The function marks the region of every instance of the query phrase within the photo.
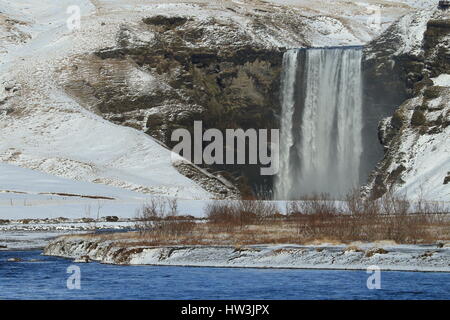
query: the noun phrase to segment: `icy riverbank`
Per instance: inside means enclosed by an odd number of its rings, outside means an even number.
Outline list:
[[[45,255],[77,259],[81,257],[107,264],[130,265],[145,265],[223,267],[246,268],[277,268],[364,270],[371,266],[377,266],[383,270],[434,272],[450,272],[450,244],[424,245],[395,245],[387,243],[383,244],[361,244],[357,246],[339,245],[322,245],[318,246],[306,245],[254,245],[242,247],[228,246],[159,246],[144,246],[136,240],[130,240],[118,242],[102,240],[94,237],[83,237],[71,236],[58,238],[47,245],[44,251]]]

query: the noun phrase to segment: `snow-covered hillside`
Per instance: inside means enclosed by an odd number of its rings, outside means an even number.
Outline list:
[[[0,157],[2,161],[72,179],[115,186],[148,194],[174,196],[182,198],[204,199],[212,196],[193,182],[180,174],[171,164],[172,158],[177,159],[171,152],[147,135],[136,130],[115,125],[88,111],[82,107],[61,89],[52,77],[53,70],[73,53],[93,50],[99,46],[105,46],[110,35],[110,45],[114,43],[114,34],[107,32],[103,35],[99,35],[94,21],[94,26],[87,26],[84,32],[70,32],[66,25],[67,16],[66,9],[74,3],[70,1],[49,1],[37,3],[26,1],[7,1],[2,7],[3,14],[8,14],[13,19],[20,19],[13,27],[29,36],[26,42],[4,43],[0,67],[0,98],[1,104]],[[88,1],[78,1],[85,18],[90,23],[89,15],[95,13],[95,7]],[[96,39],[91,38],[96,33]]]
[[[9,166],[0,166],[0,190],[16,190],[14,180],[22,179],[34,187],[15,191],[30,192],[88,193],[93,195],[130,197],[148,195],[173,196],[185,199],[208,199],[214,196],[198,184],[184,176],[172,165],[173,157],[170,151],[148,135],[133,128],[120,126],[104,120],[87,101],[80,101],[63,88],[62,83],[67,70],[75,69],[74,58],[80,60],[98,50],[117,47],[118,36],[125,26],[131,30],[141,28],[142,19],[157,15],[190,17],[211,30],[200,41],[199,46],[222,45],[227,41],[237,41],[262,47],[297,47],[306,45],[321,46],[362,44],[376,36],[399,16],[414,9],[434,5],[436,1],[363,1],[359,2],[337,1],[255,1],[188,1],[100,0],[0,0],[0,161],[14,165],[77,181],[72,184],[55,184],[48,188],[42,182],[13,169]],[[134,65],[129,83],[123,83],[117,89],[151,90],[152,87],[135,85],[150,78]],[[73,12],[67,9],[74,5],[78,6],[81,14],[81,29],[69,30],[66,22]],[[382,29],[374,29],[372,24],[374,12],[369,5],[380,5]],[[148,32],[135,41],[146,45],[154,40],[156,34]],[[123,194],[117,189],[109,189],[103,185],[129,190]],[[236,33],[221,32],[233,28]]]
[[[69,219],[95,219],[107,216],[116,216],[127,219],[133,219],[137,217],[138,211],[145,204],[149,202],[152,195],[131,191],[122,188],[58,177],[33,170],[22,168],[12,165],[1,163],[0,168],[0,220],[38,219],[42,222],[46,218],[54,219],[62,217]],[[205,200],[186,200],[180,199],[178,203],[179,213],[183,215],[191,215],[202,218]],[[35,224],[25,225],[19,224],[26,227],[40,229],[41,227]],[[13,229],[18,226],[8,226]],[[66,228],[70,230],[70,226]]]
[[[436,9],[422,11],[405,16],[396,23],[384,34],[373,42],[366,48],[367,54],[366,64],[370,66],[369,70],[373,83],[378,83],[376,91],[384,93],[375,99],[375,104],[383,104],[385,97],[396,95],[401,96],[406,95],[407,100],[391,106],[390,115],[380,123],[379,136],[385,148],[385,155],[370,179],[369,186],[373,195],[377,197],[390,190],[414,199],[422,198],[431,200],[450,201],[450,65],[449,61],[450,33],[450,12]]]
[[[0,200],[17,200],[19,195],[29,195],[40,196],[38,195],[52,196],[81,197],[95,199],[127,199],[142,200],[146,198],[146,195],[119,188],[68,179],[50,175],[36,171],[22,168],[12,165],[1,163],[0,166]]]

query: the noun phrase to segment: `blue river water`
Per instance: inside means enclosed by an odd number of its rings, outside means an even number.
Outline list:
[[[42,256],[40,251],[0,251],[0,299],[184,299],[345,299],[450,299],[450,273],[394,272],[381,271],[381,290],[368,290],[366,283],[369,275],[364,271],[308,270],[205,268],[146,266],[118,266],[95,263],[83,264],[74,264],[71,260],[53,257]],[[72,264],[80,268],[80,289],[67,289],[67,279],[74,274],[66,272]],[[8,262],[11,257],[22,259],[20,262]]]

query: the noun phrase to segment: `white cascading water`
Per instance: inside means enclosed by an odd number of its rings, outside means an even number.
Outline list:
[[[281,89],[282,114],[281,119],[280,152],[280,169],[275,181],[275,195],[277,199],[290,200],[297,199],[316,194],[328,194],[333,197],[340,198],[359,185],[359,172],[362,149],[362,83],[361,66],[362,52],[361,48],[323,48],[325,49],[290,50],[284,55]]]

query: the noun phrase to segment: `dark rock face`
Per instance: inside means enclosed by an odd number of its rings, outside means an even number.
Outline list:
[[[182,174],[188,178],[196,182],[200,185],[205,189],[213,194],[217,195],[221,198],[231,199],[230,198],[236,199],[239,198],[240,193],[237,187],[231,183],[221,175],[213,175],[189,163],[182,162],[174,164],[174,165],[177,170]]]
[[[188,21],[188,19],[184,17],[169,17],[158,15],[158,16],[146,18],[142,20],[144,23],[150,25],[160,26],[167,30],[173,29],[184,24]]]
[[[448,176],[444,178],[444,185],[446,185],[450,183],[450,172],[446,173],[448,174]]]
[[[133,108],[139,108],[140,102],[145,103],[146,108],[158,107],[169,101],[173,104],[185,104],[194,106],[171,117],[168,111],[164,116],[153,116],[149,118],[147,132],[171,147],[170,135],[173,129],[180,128],[192,129],[194,120],[203,120],[205,129],[216,128],[220,129],[231,128],[274,128],[274,115],[278,110],[278,81],[281,68],[281,61],[282,53],[248,48],[241,48],[237,51],[232,49],[228,51],[215,51],[208,49],[173,48],[169,51],[151,52],[131,51],[125,54],[140,66],[158,70],[163,75],[177,74],[169,79],[170,90],[171,94],[164,94],[160,93],[155,97],[133,101]],[[108,101],[102,112],[115,111],[115,104]],[[122,102],[121,107],[127,107]]]
[[[450,41],[448,37],[450,33],[450,21],[447,16],[447,19],[437,18],[439,19],[433,19],[428,22],[426,31],[424,35],[424,41],[423,46],[425,53],[425,73],[430,77],[435,77],[444,73],[450,73],[450,63],[449,65],[450,57]]]
[[[449,108],[447,99],[450,92],[448,87],[435,86],[431,78],[450,73],[450,24],[448,19],[438,12],[418,13],[411,18],[411,23],[423,24],[423,40],[416,46],[403,43],[411,40],[412,34],[405,38],[404,32],[414,32],[403,30],[401,26],[402,21],[392,26],[380,37],[367,46],[363,65],[365,81],[364,111],[368,120],[364,129],[364,145],[366,149],[366,165],[375,167],[376,158],[381,160],[369,178],[370,195],[375,198],[380,197],[394,186],[400,186],[404,183],[402,176],[411,169],[403,165],[406,158],[402,145],[407,134],[427,135],[440,134],[448,125]],[[375,122],[380,121],[378,128],[378,138],[381,144],[376,143],[375,136]],[[412,153],[409,158],[414,157]]]
[[[420,110],[415,110],[412,116],[411,121],[411,125],[415,127],[419,127],[425,125],[427,121],[426,117],[425,117],[423,112]]]
[[[363,146],[364,148],[360,171],[362,179],[367,179],[369,173],[383,157],[384,152],[383,139],[376,140],[379,127],[377,124],[381,119],[394,115],[393,122],[393,128],[398,130],[401,127],[403,120],[398,113],[394,113],[398,106],[404,101],[411,96],[414,83],[421,78],[421,71],[423,64],[420,57],[404,54],[397,56],[393,55],[399,40],[396,28],[392,26],[378,39],[369,44],[364,50],[363,67],[363,111],[364,115],[363,134]],[[390,137],[395,133],[390,129]],[[382,144],[378,143],[382,140]]]
[[[280,113],[279,92],[279,82],[282,65],[283,49],[269,49],[252,45],[250,39],[241,38],[235,43],[217,44],[204,42],[209,29],[217,26],[218,21],[211,21],[211,25],[196,24],[191,18],[155,16],[144,19],[138,30],[123,25],[117,37],[118,46],[114,48],[106,48],[88,57],[81,57],[73,70],[69,70],[69,80],[65,84],[66,90],[83,103],[105,118],[118,124],[130,126],[144,131],[170,148],[177,143],[171,141],[171,134],[175,129],[182,128],[193,131],[194,121],[203,121],[203,130],[214,128],[221,130],[242,128],[267,129],[278,128],[278,121],[276,115]],[[239,182],[244,178],[256,185],[250,186],[256,189],[260,185],[270,185],[272,178],[261,178],[259,165],[230,165],[224,166],[212,165],[213,171],[227,171]],[[140,32],[147,33],[153,37],[149,42],[139,41]],[[235,30],[230,26],[231,39]],[[243,186],[246,192],[251,193],[247,186]]]

